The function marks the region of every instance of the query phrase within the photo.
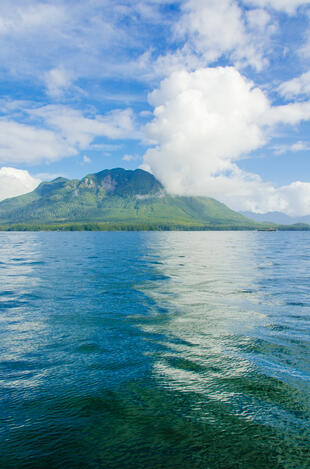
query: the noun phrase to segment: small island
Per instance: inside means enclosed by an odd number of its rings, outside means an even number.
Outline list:
[[[141,169],[129,170],[114,168],[87,175],[80,180],[75,179],[71,180],[60,177],[48,182],[43,182],[32,192],[0,202],[0,231],[107,231],[170,230],[257,230],[261,231],[290,230],[310,230],[310,225],[293,225],[287,226],[256,222],[230,209],[222,203],[212,198],[207,197],[170,195],[153,175]]]

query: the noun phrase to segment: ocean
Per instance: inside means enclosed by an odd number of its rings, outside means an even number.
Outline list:
[[[0,233],[0,469],[21,468],[189,469],[309,469],[310,462],[310,232],[252,232],[80,232]]]

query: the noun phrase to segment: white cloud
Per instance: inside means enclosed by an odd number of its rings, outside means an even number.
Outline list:
[[[244,3],[248,5],[274,9],[274,10],[283,11],[289,14],[295,13],[298,7],[305,5],[310,5],[310,0],[243,0],[243,4]]]
[[[151,44],[154,39],[154,28],[161,29],[163,25],[168,26],[173,20],[162,14],[162,7],[169,1],[148,1],[138,2],[123,0],[95,0],[80,2],[69,0],[30,0],[26,2],[22,0],[1,0],[0,5],[0,58],[2,69],[18,78],[31,78],[44,83],[50,96],[58,97],[60,92],[66,90],[68,81],[74,82],[80,78],[91,77],[96,79],[109,76],[126,77],[130,75],[141,78],[141,68],[147,69],[141,61],[139,66],[139,54],[142,58],[147,44]],[[141,24],[155,26],[141,28]]]
[[[27,171],[17,169],[8,167],[2,167],[0,170],[0,200],[3,200],[7,198],[16,196],[21,195],[25,193],[30,192],[36,188],[40,182],[40,180],[31,176]]]
[[[310,183],[297,181],[285,186],[276,187],[271,183],[263,182],[259,176],[241,171],[236,167],[229,176],[221,175],[214,177],[208,177],[207,181],[209,195],[225,203],[230,207],[238,211],[251,211],[255,213],[266,213],[272,211],[280,211],[288,215],[301,216],[310,215]]]
[[[234,209],[261,212],[279,210],[291,213],[297,209],[299,214],[310,213],[306,196],[302,206],[300,193],[305,194],[310,186],[306,184],[301,187],[299,183],[277,189],[270,183],[263,182],[258,176],[241,171],[236,164],[238,160],[266,144],[274,126],[281,123],[295,124],[306,118],[310,120],[310,103],[298,103],[284,106],[272,107],[264,93],[243,77],[236,69],[218,67],[201,69],[191,73],[186,71],[175,72],[161,83],[160,87],[149,95],[150,104],[154,106],[154,118],[146,127],[146,133],[155,146],[145,153],[143,167],[150,170],[159,178],[170,192],[180,194],[205,195],[212,196],[226,203]]]
[[[2,1],[0,8],[0,35],[3,36],[12,35],[17,36],[21,36],[37,29],[46,28],[50,29],[62,23],[66,18],[65,10],[61,4],[53,5],[39,1],[34,1],[26,3],[19,0],[16,0],[13,9],[11,3],[5,0]]]
[[[310,147],[308,143],[301,141],[297,141],[296,143],[288,145],[284,144],[278,145],[273,146],[272,149],[273,150],[275,154],[281,155],[290,152],[296,152],[301,151],[310,150]]]
[[[91,144],[89,147],[90,150],[95,151],[109,151],[113,152],[118,150],[123,147],[122,146],[121,144]]]
[[[135,161],[141,158],[139,155],[135,155],[125,154],[122,158],[122,160],[127,161]]]
[[[270,36],[275,32],[276,28],[267,12],[259,9],[249,11],[245,13],[235,0],[192,0],[187,0],[183,7],[184,13],[181,20],[176,25],[176,35],[187,39],[187,44],[183,52],[183,56],[188,55],[190,47],[193,54],[198,53],[203,57],[205,64],[213,62],[223,55],[229,56],[234,63],[240,66],[249,64],[260,71],[267,63],[265,54]]]
[[[63,92],[70,86],[72,82],[72,78],[70,74],[64,67],[60,66],[55,68],[54,68],[44,74],[44,79],[46,84],[47,92],[51,97],[58,97],[62,96]]]
[[[49,105],[38,108],[21,109],[20,111],[27,115],[31,123],[22,123],[6,118],[0,118],[0,164],[25,163],[33,164],[42,161],[55,161],[70,156],[78,155],[80,151],[90,148],[97,137],[105,137],[110,139],[139,138],[135,126],[133,113],[131,109],[115,110],[104,115],[92,115],[85,117],[82,112],[65,106]]]
[[[242,11],[235,2],[228,0],[224,0],[220,2],[213,0],[208,1],[200,0],[187,0],[183,6],[184,14],[182,19],[176,28],[178,33],[184,35],[188,34],[190,39],[194,37],[196,48],[206,50],[210,60],[215,60],[223,52],[230,51],[243,41],[244,31],[244,25],[242,19]],[[225,23],[225,28],[222,27]]]
[[[207,189],[203,177],[232,169],[232,161],[263,145],[265,141],[264,133],[257,123],[268,109],[269,105],[263,93],[246,80],[233,68],[218,68],[199,69],[192,73],[184,71],[174,73],[162,82],[160,88],[152,93],[148,99],[155,108],[153,121],[146,126],[147,135],[158,145],[146,152],[145,161],[172,192],[192,191],[205,193]]]
[[[291,145],[290,150],[293,152],[295,152],[307,150],[309,149],[309,144],[306,143],[301,141],[299,141]]]
[[[295,215],[302,216],[310,214],[310,183],[297,181],[285,186],[281,187],[279,190],[280,195],[286,202],[286,206],[283,211],[289,215]]]
[[[263,9],[254,9],[247,11],[246,16],[247,21],[250,28],[250,29],[259,31],[263,33],[265,32],[267,27],[270,25],[271,19],[270,15]]]
[[[250,65],[260,71],[266,64],[271,46],[270,38],[278,30],[274,15],[265,9],[270,6],[290,11],[307,2],[303,0],[249,0],[245,2],[234,0],[177,0],[182,12],[169,13],[164,7],[172,2],[168,0],[144,0],[140,2],[129,0],[115,0],[111,9],[111,0],[95,0],[84,2],[31,0],[30,2],[2,0],[0,4],[0,59],[3,69],[17,77],[30,77],[43,82],[50,97],[59,98],[64,91],[81,92],[74,84],[80,78],[91,77],[97,80],[102,77],[113,76],[149,80],[164,76],[183,66],[190,70],[209,64],[223,56],[238,67]],[[174,46],[164,54],[157,42],[158,34],[162,34],[164,25],[166,37],[170,36],[170,46],[174,39],[181,40],[176,51]],[[252,8],[244,9],[244,3],[250,4]]]
[[[133,111],[131,109],[119,110],[114,110],[104,115],[97,115],[85,117],[82,112],[65,106],[57,105],[49,105],[36,109],[29,110],[29,115],[41,118],[48,126],[58,131],[70,143],[78,146],[82,148],[86,148],[96,136],[104,136],[111,139],[132,138],[137,138],[137,133],[135,128]]]
[[[296,97],[302,95],[310,95],[310,71],[309,71],[291,80],[282,83],[278,88],[278,91],[280,95],[288,99]]]
[[[35,126],[2,119],[0,122],[0,163],[4,164],[11,163],[26,163],[33,164],[43,160],[51,161],[55,161],[66,156],[77,154],[77,149],[60,135],[51,130],[39,128]]]
[[[140,114],[141,117],[145,117],[147,118],[151,116],[152,116],[152,112],[148,110],[143,110],[145,111],[141,111]]]
[[[50,97],[60,98],[62,92],[69,89],[80,92],[80,88],[72,86],[77,79],[87,77],[98,78],[112,76],[150,80],[156,77],[165,75],[185,64],[190,70],[207,64],[224,56],[237,66],[251,66],[260,70],[266,65],[271,46],[270,39],[277,29],[274,12],[270,14],[268,7],[293,13],[298,6],[308,4],[307,0],[204,0],[177,0],[182,12],[175,11],[169,14],[165,6],[172,3],[168,0],[143,0],[139,2],[128,0],[94,0],[83,2],[66,1],[20,0],[1,0],[0,5],[0,59],[3,69],[19,78],[31,77],[43,82]],[[176,52],[174,46],[164,54],[157,42],[158,33],[163,35],[163,25],[165,29],[164,35],[174,37],[173,30],[182,43]],[[245,4],[251,8],[244,9]]]
[[[280,106],[275,106],[269,109],[269,112],[264,116],[263,121],[265,124],[270,126],[282,123],[290,125],[295,125],[299,123],[310,119],[310,101],[306,101],[302,102],[295,102]]]
[[[87,164],[91,163],[92,160],[87,156],[85,154],[83,157],[83,163]]]

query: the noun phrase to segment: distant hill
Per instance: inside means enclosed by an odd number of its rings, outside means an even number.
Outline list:
[[[252,229],[257,228],[257,223],[234,211],[214,199],[206,197],[195,197],[173,196],[166,193],[161,183],[151,174],[140,169],[134,171],[118,168],[87,175],[80,180],[71,180],[60,177],[50,182],[42,182],[33,192],[0,202],[0,224],[2,229],[45,229],[49,227],[64,229],[70,224],[72,229]]]
[[[304,224],[310,224],[310,216],[295,217],[289,216],[284,213],[275,211],[273,212],[268,212],[264,214],[259,214],[248,211],[240,212],[243,215],[257,222],[264,223],[262,222],[274,223],[283,225]]]

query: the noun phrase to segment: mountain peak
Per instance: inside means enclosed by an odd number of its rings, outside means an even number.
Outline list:
[[[114,168],[87,175],[80,180],[75,179],[71,180],[60,177],[48,182],[42,182],[33,192],[0,202],[0,222],[7,226],[23,223],[32,225],[36,223],[40,225],[55,223],[66,226],[70,223],[98,223],[109,229],[124,229],[124,227],[148,229],[155,226],[168,228],[177,227],[187,229],[191,227],[202,229],[218,227],[253,228],[257,225],[213,199],[205,197],[189,197],[173,196],[166,193],[161,183],[151,174],[141,169],[131,170],[126,170],[122,168]]]
[[[46,182],[41,182],[38,187],[33,191],[37,193],[41,196],[48,195],[49,193],[59,189],[63,187],[69,180],[63,177],[57,177],[57,178],[51,181]]]
[[[161,183],[151,174],[141,169],[132,170],[128,170],[121,168],[116,168],[112,169],[106,169],[97,173],[87,175],[87,176],[82,179],[81,183],[90,187],[98,186],[103,188],[108,194],[122,196],[149,195],[153,195],[163,191],[164,189]]]

